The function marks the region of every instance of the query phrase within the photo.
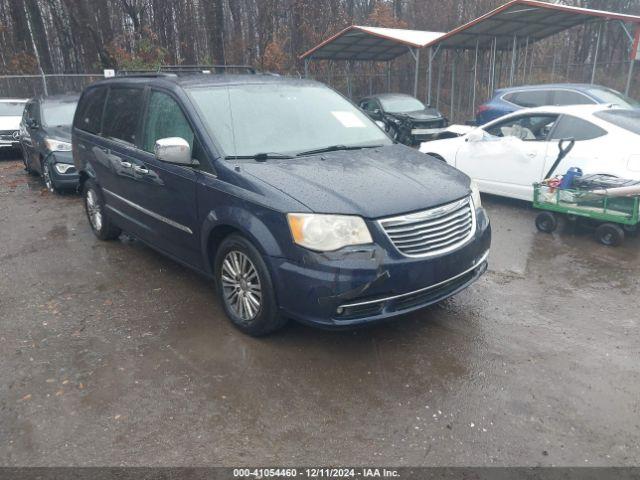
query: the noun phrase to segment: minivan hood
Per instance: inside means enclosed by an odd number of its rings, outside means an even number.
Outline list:
[[[0,116],[0,131],[9,131],[11,130],[15,131],[19,130],[21,120],[21,116]]]
[[[469,179],[465,174],[442,162],[403,145],[348,151],[340,151],[299,158],[246,163],[242,167],[244,171],[288,195],[309,208],[312,212],[359,215],[368,218],[378,218],[430,208],[456,200],[470,194]]]

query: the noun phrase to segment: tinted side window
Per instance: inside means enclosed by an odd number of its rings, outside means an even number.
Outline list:
[[[87,91],[82,97],[74,118],[74,127],[95,134],[99,134],[101,128],[103,108],[107,92],[107,88],[95,88]]]
[[[136,137],[139,120],[143,104],[143,93],[142,89],[121,87],[110,88],[105,109],[103,124],[103,132],[106,137],[122,140],[131,144],[136,144]]]
[[[569,115],[563,115],[559,121],[556,128],[553,133],[551,139],[554,140],[558,140],[566,138],[572,138],[578,141],[588,140],[600,137],[607,134],[607,132],[601,128],[585,120]]]
[[[153,154],[154,150],[155,142],[159,139],[171,137],[179,137],[184,139],[189,143],[193,152],[194,134],[188,122],[179,106],[174,99],[165,93],[154,91],[151,95],[147,112],[145,130],[143,137],[143,149]]]
[[[511,95],[507,100],[519,106],[524,107],[533,107],[544,106],[549,104],[549,92],[546,90],[537,90],[533,91],[525,91],[517,92]]]
[[[568,105],[572,105],[595,104],[595,102],[581,93],[567,90],[558,90],[553,92],[553,105],[563,106]]]

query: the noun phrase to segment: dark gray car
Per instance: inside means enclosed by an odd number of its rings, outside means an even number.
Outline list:
[[[55,96],[37,97],[29,101],[25,107],[20,128],[20,142],[23,152],[23,160],[27,171],[41,176],[47,188],[52,192],[58,192],[67,189],[77,189],[79,176],[73,162],[71,143],[71,125],[79,97],[77,94]]]

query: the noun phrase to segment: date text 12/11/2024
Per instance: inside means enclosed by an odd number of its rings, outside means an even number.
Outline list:
[[[295,478],[299,477],[312,478],[327,478],[331,479],[346,478],[400,478],[398,470],[383,468],[307,468],[302,469],[290,468],[237,468],[233,470],[233,478],[253,478],[257,479],[270,478]]]

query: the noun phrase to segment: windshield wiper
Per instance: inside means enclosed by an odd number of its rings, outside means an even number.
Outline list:
[[[364,145],[356,146],[336,145],[326,147],[307,151],[300,152],[295,156],[304,156],[317,154],[337,151],[352,150],[356,150],[368,148],[375,148],[384,146],[382,145]]]
[[[225,159],[252,159],[258,161],[265,161],[271,159],[289,159],[294,158],[290,155],[283,154],[272,152],[268,153],[258,153],[251,155],[233,155],[225,157]]]

